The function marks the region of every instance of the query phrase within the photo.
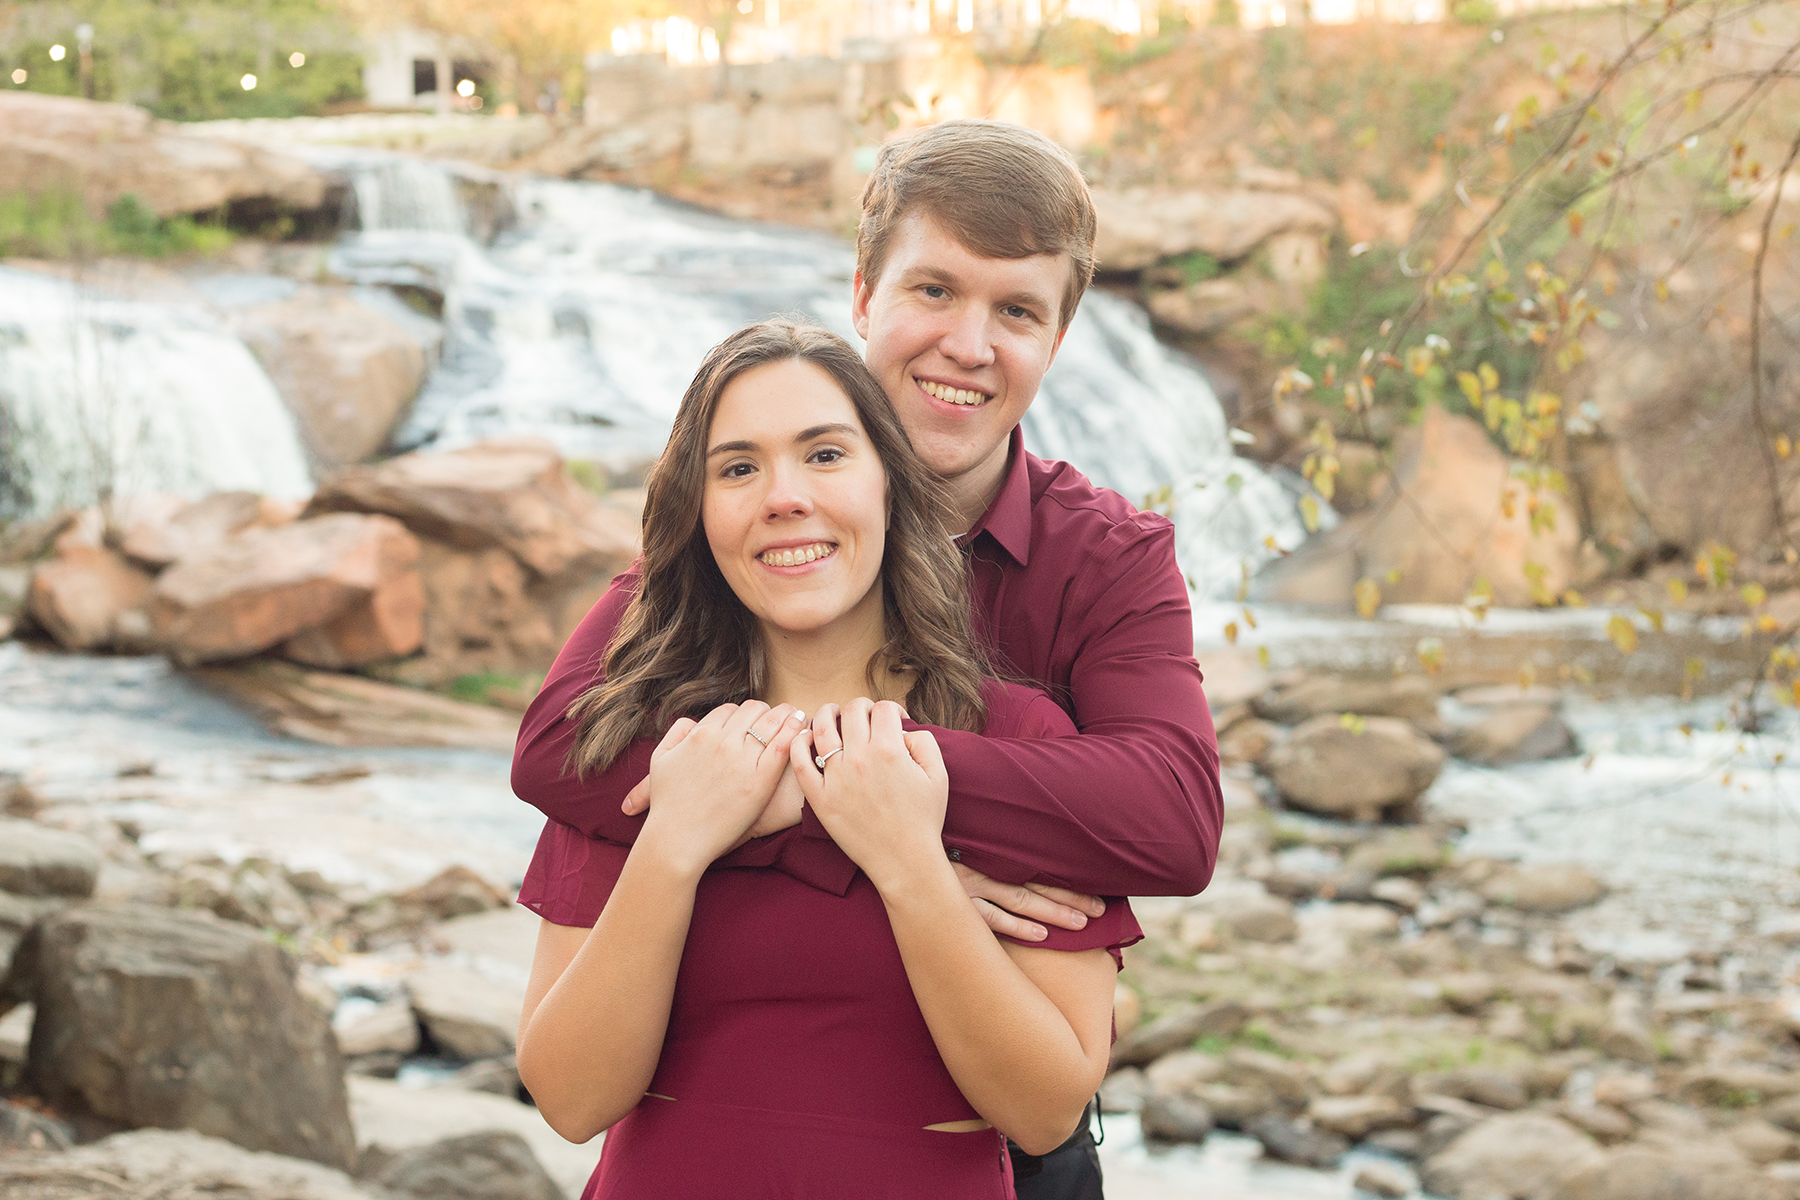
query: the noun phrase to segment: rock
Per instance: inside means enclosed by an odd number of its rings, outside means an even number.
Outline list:
[[[311,671],[289,663],[261,660],[246,663],[202,668],[193,673],[198,679],[252,709],[275,731],[309,741],[336,746],[429,746],[510,752],[517,736],[518,718],[488,706],[463,703],[418,690],[353,676]]]
[[[193,1129],[240,1144],[346,1168],[355,1158],[340,1056],[324,1017],[295,988],[293,961],[262,937],[209,915],[126,904],[89,903],[47,918],[39,932],[37,1007],[28,1071],[39,1093],[56,1105],[79,1103],[105,1118],[135,1125]]]
[[[1658,1089],[1656,1079],[1650,1074],[1634,1071],[1610,1070],[1599,1073],[1594,1079],[1592,1087],[1592,1097],[1596,1103],[1624,1107],[1655,1098]]]
[[[305,665],[334,670],[346,670],[412,653],[422,644],[425,595],[419,572],[405,571],[381,585],[330,620],[288,639],[281,648],[281,656]]]
[[[389,1155],[370,1155],[376,1162],[358,1172],[361,1177],[395,1194],[427,1200],[565,1200],[561,1190],[540,1164],[528,1143],[516,1132],[496,1130],[454,1136]]]
[[[1238,1033],[1249,1019],[1249,1013],[1242,1005],[1228,1001],[1183,1005],[1171,1010],[1114,1042],[1110,1064],[1115,1068],[1126,1066],[1143,1066],[1174,1050],[1188,1047],[1200,1037],[1210,1035],[1229,1037]]]
[[[1122,1067],[1110,1072],[1103,1081],[1099,1093],[1099,1105],[1102,1113],[1109,1114],[1138,1112],[1142,1107],[1149,1088],[1144,1072],[1136,1067]]]
[[[1239,1047],[1228,1052],[1225,1059],[1224,1080],[1229,1083],[1241,1086],[1259,1086],[1265,1088],[1283,1103],[1297,1107],[1307,1104],[1312,1085],[1310,1074],[1303,1066],[1268,1052]]]
[[[1458,972],[1439,976],[1436,981],[1440,996],[1444,1002],[1457,1012],[1470,1013],[1478,1012],[1494,999],[1501,988],[1493,976],[1480,972]]]
[[[0,1093],[8,1093],[17,1089],[22,1079],[27,1060],[31,1030],[35,1017],[35,1004],[19,1003],[0,1017]]]
[[[1405,912],[1414,912],[1425,902],[1425,890],[1417,881],[1400,876],[1394,876],[1380,879],[1369,887],[1369,893],[1373,899]]]
[[[430,920],[444,922],[495,910],[508,912],[499,927],[505,934],[517,934],[525,923],[519,916],[511,912],[511,898],[473,870],[460,864],[452,864],[424,883],[398,895],[395,899],[402,907],[418,909]],[[477,928],[465,923],[457,926],[457,931]],[[441,935],[454,938],[456,934],[449,930],[440,930]]]
[[[1220,1080],[1225,1070],[1223,1062],[1216,1056],[1195,1050],[1178,1050],[1162,1056],[1143,1073],[1145,1081],[1151,1093],[1193,1093],[1203,1084]]]
[[[236,200],[266,199],[292,209],[318,209],[325,204],[329,184],[321,173],[293,156],[209,137],[189,136],[173,123],[157,121],[140,108],[14,90],[0,93],[0,177],[22,184],[28,191],[69,191],[82,195],[92,215],[99,216],[123,196],[131,195],[158,217],[214,211]]]
[[[385,445],[390,431],[411,404],[426,376],[428,349],[409,330],[343,288],[308,286],[277,302],[255,306],[240,313],[234,323],[237,332],[256,355],[297,420],[306,448],[321,466],[337,468],[367,460]]]
[[[1563,1177],[1548,1193],[1548,1200],[1787,1200],[1792,1195],[1787,1186],[1747,1168],[1720,1162],[1709,1156],[1691,1156],[1632,1146],[1608,1152],[1602,1159],[1586,1161]]]
[[[151,577],[127,563],[121,556],[105,549],[79,549],[39,566],[32,576],[28,607],[33,619],[66,650],[83,651],[112,647],[135,650],[146,645],[149,628],[144,612],[152,586]]]
[[[1120,982],[1115,985],[1114,1002],[1113,1007],[1115,1036],[1126,1036],[1138,1026],[1142,1016],[1142,999],[1135,990]]]
[[[361,1187],[344,1172],[301,1159],[247,1151],[227,1141],[188,1130],[140,1129],[119,1133],[59,1154],[0,1157],[0,1194],[20,1200],[118,1200],[141,1197],[165,1200],[203,1196],[212,1200],[388,1200]]]
[[[260,929],[271,928],[294,934],[313,921],[307,904],[279,867],[263,859],[248,859],[231,869],[217,863],[193,863],[183,866],[174,884],[175,907],[207,910],[224,919],[239,922]]]
[[[25,897],[0,890],[0,1010],[14,1003],[28,1002],[35,993],[35,965],[29,934],[41,920],[65,906],[69,901],[55,897]]]
[[[1197,1096],[1208,1106],[1216,1124],[1223,1127],[1242,1130],[1248,1121],[1278,1108],[1278,1100],[1268,1088],[1258,1083],[1237,1084],[1209,1083],[1201,1085]]]
[[[1517,704],[1496,707],[1475,723],[1457,729],[1451,737],[1449,747],[1453,755],[1483,766],[1504,766],[1518,763],[1571,756],[1580,752],[1574,734],[1554,709],[1546,705]]]
[[[348,469],[326,483],[314,497],[308,512],[384,513],[399,519],[418,535],[473,551],[499,545],[540,576],[551,577],[575,572],[622,571],[637,554],[638,527],[620,510],[603,504],[570,478],[554,445],[536,438],[486,442],[452,452],[408,455],[374,466]]]
[[[1218,747],[1221,761],[1228,763],[1260,763],[1271,749],[1286,737],[1286,730],[1273,722],[1252,718],[1234,723],[1227,731],[1219,736]]]
[[[1242,189],[1184,190],[1140,188],[1116,190],[1094,189],[1098,223],[1096,257],[1106,272],[1135,271],[1167,259],[1200,251],[1222,262],[1241,258],[1271,236],[1287,232],[1328,233],[1337,226],[1336,214],[1319,201],[1299,194]]]
[[[1289,686],[1273,689],[1252,701],[1257,715],[1285,725],[1296,725],[1321,715],[1337,716],[1343,714],[1396,717],[1429,725],[1436,724],[1439,690],[1423,676],[1404,675],[1372,680],[1364,680],[1335,675],[1310,675]]]
[[[296,514],[295,506],[250,492],[219,492],[172,510],[128,509],[119,524],[118,548],[131,560],[157,572],[179,561],[209,551],[236,533],[254,527],[275,527],[291,522]]]
[[[4,1165],[6,1154],[21,1152],[67,1151],[75,1144],[76,1131],[67,1123],[11,1101],[0,1099],[0,1166]],[[5,1175],[0,1173],[0,1181],[4,1181]]]
[[[1728,1139],[1750,1162],[1763,1165],[1800,1156],[1800,1139],[1796,1139],[1789,1131],[1780,1128],[1765,1120],[1751,1118],[1729,1130]]]
[[[83,899],[93,894],[99,869],[99,857],[92,844],[80,835],[21,820],[0,820],[0,890],[19,896]]]
[[[1353,1179],[1353,1186],[1356,1190],[1388,1200],[1396,1200],[1411,1193],[1415,1184],[1412,1174],[1399,1164],[1380,1160],[1373,1160],[1360,1165]]]
[[[1762,1117],[1778,1127],[1792,1133],[1800,1134],[1800,1095],[1794,1095],[1779,1100],[1766,1106],[1761,1113]]]
[[[1449,850],[1438,838],[1420,827],[1382,831],[1353,849],[1344,859],[1344,870],[1351,874],[1375,877],[1398,876],[1425,876],[1435,873],[1448,863]]]
[[[390,517],[334,514],[273,529],[252,528],[176,564],[159,577],[152,593],[151,615],[158,637],[177,661],[190,665],[258,653],[347,612],[405,574],[417,572],[418,542]],[[412,644],[399,652],[416,648],[421,633],[414,625]]]
[[[1217,949],[1222,942],[1223,932],[1219,918],[1214,913],[1189,911],[1181,914],[1176,924],[1175,941],[1190,952],[1203,952]]]
[[[403,1056],[413,1054],[419,1046],[419,1026],[410,1003],[399,999],[369,1007],[344,1009],[333,1018],[332,1025],[341,1053],[347,1058],[383,1053],[395,1053]]]
[[[1490,1108],[1510,1111],[1524,1108],[1530,1100],[1526,1085],[1516,1076],[1492,1069],[1471,1067],[1442,1074],[1424,1076],[1415,1081],[1415,1086],[1422,1092],[1453,1097]]]
[[[1276,1159],[1298,1165],[1323,1169],[1335,1168],[1349,1148],[1349,1144],[1342,1136],[1317,1127],[1306,1121],[1297,1121],[1282,1114],[1270,1112],[1244,1122],[1243,1131],[1260,1141],[1268,1155]]]
[[[1404,432],[1395,448],[1393,472],[1400,489],[1379,489],[1373,507],[1264,573],[1257,592],[1266,599],[1352,606],[1351,589],[1359,579],[1381,579],[1384,602],[1461,604],[1481,578],[1491,585],[1494,604],[1517,607],[1547,602],[1574,584],[1580,571],[1580,521],[1572,500],[1544,491],[1536,503],[1556,509],[1555,526],[1537,535],[1532,533],[1529,496],[1511,473],[1511,465],[1478,422],[1429,405],[1419,425]],[[1527,563],[1544,569],[1535,584],[1526,572]],[[1512,516],[1505,515],[1502,496],[1510,490]]]
[[[1558,1115],[1573,1125],[1594,1137],[1602,1143],[1609,1145],[1628,1140],[1636,1133],[1637,1126],[1627,1114],[1607,1104],[1573,1105],[1562,1106]]]
[[[1257,306],[1242,282],[1228,277],[1206,280],[1176,288],[1160,288],[1148,290],[1145,296],[1146,307],[1155,320],[1185,334],[1207,336],[1220,332],[1239,320],[1256,312]]]
[[[550,1128],[536,1109],[508,1098],[456,1089],[411,1089],[387,1080],[354,1077],[348,1081],[354,1121],[363,1155],[372,1163],[383,1161],[383,1157],[456,1135],[500,1130],[511,1131],[523,1137],[565,1196],[579,1196],[599,1159],[601,1138],[579,1145],[566,1142]]]
[[[1558,914],[1571,911],[1595,903],[1606,893],[1605,886],[1584,867],[1570,863],[1552,863],[1505,868],[1481,884],[1478,890],[1489,902],[1531,913]]]
[[[1211,1133],[1213,1126],[1212,1116],[1203,1102],[1182,1093],[1151,1093],[1144,1101],[1139,1117],[1145,1138],[1177,1142],[1201,1142]]]
[[[1316,1127],[1341,1135],[1353,1141],[1360,1141],[1375,1130],[1411,1124],[1412,1118],[1411,1108],[1404,1108],[1391,1096],[1377,1094],[1350,1096],[1321,1096],[1312,1098],[1306,1114]]]
[[[445,1054],[465,1061],[513,1053],[523,1004],[524,985],[502,982],[447,960],[430,960],[406,979],[414,1011],[435,1045]]]
[[[1293,941],[1298,931],[1292,904],[1270,895],[1259,885],[1232,887],[1216,884],[1195,901],[1205,913],[1211,915],[1233,936],[1243,940],[1266,943]]]
[[[1352,1053],[1330,1064],[1322,1073],[1319,1082],[1324,1095],[1336,1097],[1354,1095],[1370,1090],[1377,1080],[1394,1069],[1394,1060],[1388,1053],[1367,1050]]]
[[[1591,1138],[1558,1119],[1529,1112],[1495,1117],[1468,1130],[1424,1163],[1420,1173],[1423,1189],[1451,1200],[1536,1200],[1555,1187],[1558,1181],[1603,1160],[1603,1152]]]
[[[1285,800],[1297,807],[1325,814],[1347,816],[1360,820],[1377,820],[1384,810],[1412,804],[1436,779],[1446,758],[1442,750],[1400,718],[1368,717],[1359,729],[1348,727],[1335,716],[1318,716],[1303,723],[1286,743],[1271,750],[1263,766]]]
[[[1727,1105],[1737,1107],[1762,1104],[1800,1094],[1800,1073],[1773,1069],[1751,1064],[1718,1064],[1694,1068],[1681,1073],[1676,1091],[1677,1098],[1685,1103],[1707,1106]]]

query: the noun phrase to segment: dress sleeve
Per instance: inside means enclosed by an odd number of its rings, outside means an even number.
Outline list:
[[[545,825],[518,896],[518,902],[552,924],[586,928],[594,926],[623,869],[630,848],[590,838],[570,826],[551,819]]]

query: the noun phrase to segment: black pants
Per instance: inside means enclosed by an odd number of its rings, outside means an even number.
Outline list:
[[[1103,1200],[1103,1180],[1096,1146],[1091,1129],[1092,1107],[1091,1103],[1079,1127],[1071,1137],[1049,1154],[1038,1159],[1025,1155],[1009,1141],[1008,1147],[1013,1156],[1017,1200]],[[1042,1165],[1035,1173],[1026,1174],[1034,1161]]]

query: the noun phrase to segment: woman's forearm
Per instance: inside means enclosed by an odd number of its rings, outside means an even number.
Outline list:
[[[1061,1143],[1073,1130],[1105,1071],[1110,1041],[1111,960],[1087,991],[1105,988],[1105,1017],[1090,996],[1087,1004],[1065,1005],[1077,1011],[1073,1019],[1012,959],[975,912],[947,861],[940,857],[889,883],[882,894],[913,991],[938,1049],[961,1091],[977,1112],[1031,1153],[1043,1153]],[[1094,974],[1095,964],[1074,954],[1030,950],[1059,959],[1058,971]]]
[[[639,1102],[655,1071],[666,1030],[677,973],[692,916],[697,876],[690,870],[670,865],[642,840],[632,852],[599,919],[561,975],[526,1016],[518,1043],[519,1076],[549,1124],[570,1141],[585,1142],[623,1117]]]

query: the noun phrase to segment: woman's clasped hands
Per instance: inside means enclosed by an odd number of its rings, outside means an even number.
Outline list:
[[[640,836],[676,867],[697,875],[709,864],[747,839],[767,808],[789,764],[791,744],[806,729],[805,714],[786,704],[772,708],[762,701],[720,705],[701,719],[682,718],[674,722],[652,754],[649,778],[655,799]]]
[[[905,711],[898,703],[858,698],[842,708],[834,704],[821,705],[809,727],[792,740],[789,752],[793,771],[806,800],[834,841],[882,891],[921,864],[945,862],[941,840],[948,795],[948,777],[936,740],[929,732],[902,730]]]

